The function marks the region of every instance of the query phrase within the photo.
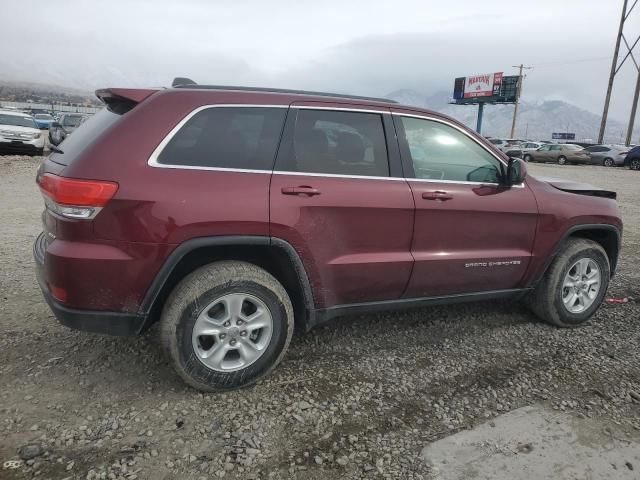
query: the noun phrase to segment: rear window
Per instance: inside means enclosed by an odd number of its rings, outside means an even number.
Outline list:
[[[83,121],[85,117],[81,115],[64,115],[62,119],[62,125],[66,127],[78,127]]]
[[[583,147],[582,147],[578,145],[570,144],[566,144],[568,145],[564,145],[565,148],[569,150],[583,150]]]
[[[189,119],[167,144],[157,158],[158,164],[182,166],[260,170],[272,170],[275,155],[286,113],[286,108],[251,107],[213,107],[202,110]]]
[[[103,132],[118,120],[120,116],[109,111],[105,107],[97,113],[89,118],[84,122],[74,131],[68,135],[58,148],[64,152],[64,154],[55,154],[52,158],[54,162],[64,165],[68,165],[73,162],[85,148],[86,148]]]

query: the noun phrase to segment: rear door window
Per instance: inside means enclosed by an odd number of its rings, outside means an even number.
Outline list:
[[[298,109],[293,132],[293,141],[278,159],[276,170],[281,171],[336,175],[389,177],[389,163],[385,136],[381,114],[343,111],[304,109]]]
[[[191,117],[169,141],[157,157],[157,164],[204,168],[213,168],[253,170],[272,170],[276,151],[279,141],[287,108],[251,107],[212,107],[201,110]]]

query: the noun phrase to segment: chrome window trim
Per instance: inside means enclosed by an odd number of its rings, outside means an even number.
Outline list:
[[[315,173],[307,172],[275,171],[271,172],[275,175],[307,176],[315,177],[338,178],[358,179],[379,180],[402,181],[406,181],[409,180],[403,177],[375,176],[356,175],[336,174]]]
[[[305,105],[267,104],[209,104],[198,107],[186,115],[163,139],[153,151],[147,162],[150,167],[158,168],[229,172],[234,173],[246,173],[303,176],[334,178],[399,181],[409,181],[451,184],[499,186],[499,183],[410,178],[406,177],[389,177],[350,175],[284,171],[219,167],[194,166],[188,165],[162,164],[157,161],[161,152],[181,128],[195,115],[201,111],[211,108],[287,108],[319,110],[348,111],[386,115],[406,116],[434,121],[450,126],[464,134],[483,148],[505,166],[505,162],[457,125],[443,119],[431,116],[379,110],[374,110],[346,107],[337,107]],[[525,188],[522,183],[510,187]]]
[[[265,104],[211,104],[198,107],[186,115],[163,139],[153,151],[147,162],[148,166],[159,168],[173,168],[178,169],[201,170],[230,171],[261,173],[268,173],[272,170],[261,170],[239,169],[220,167],[193,166],[169,164],[162,164],[158,162],[158,158],[162,151],[184,125],[194,116],[198,113],[204,110],[214,108],[283,108],[288,109],[290,105],[284,104],[269,105]]]
[[[289,107],[293,109],[312,110],[321,110],[338,111],[342,111],[362,113],[370,113],[382,115],[391,115],[391,111],[387,108],[385,111],[383,106],[382,108],[383,110],[374,110],[362,108],[354,107],[356,108],[342,107],[316,106],[314,105],[292,105]]]

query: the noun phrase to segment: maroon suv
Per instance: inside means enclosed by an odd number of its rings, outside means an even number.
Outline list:
[[[248,385],[270,372],[284,356],[295,326],[303,331],[341,314],[497,298],[525,298],[539,317],[560,327],[578,326],[592,316],[601,303],[616,266],[622,229],[614,193],[575,183],[527,176],[525,163],[505,156],[482,138],[448,116],[379,99],[293,91],[198,86],[186,81],[169,89],[107,89],[96,92],[106,106],[60,145],[41,165],[36,178],[45,200],[44,229],[34,246],[39,282],[48,303],[61,323],[72,328],[119,335],[139,334],[159,320],[162,340],[180,376],[197,389],[212,391]]]

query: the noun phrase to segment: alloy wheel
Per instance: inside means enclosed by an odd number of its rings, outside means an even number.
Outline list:
[[[192,343],[194,351],[201,362],[210,369],[220,372],[229,372],[244,369],[257,361],[264,353],[271,339],[273,328],[273,319],[270,311],[263,301],[252,295],[241,293],[233,293],[222,296],[211,302],[201,311],[194,325],[192,335]]]
[[[577,314],[581,313],[588,309],[594,302],[599,293],[601,282],[601,272],[596,262],[590,258],[582,258],[575,262],[568,271],[562,285],[562,299],[564,306],[570,313]]]

